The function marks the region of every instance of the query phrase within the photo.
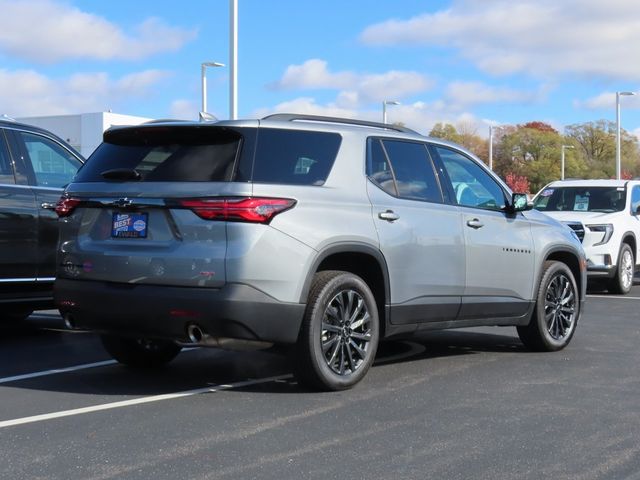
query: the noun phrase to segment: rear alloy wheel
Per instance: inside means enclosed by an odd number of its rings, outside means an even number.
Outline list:
[[[557,351],[567,346],[574,334],[580,311],[579,293],[575,279],[570,269],[563,263],[555,261],[546,261],[536,300],[535,308],[529,325],[517,327],[518,334],[522,342],[531,350],[542,351]]]
[[[136,338],[130,338],[107,335],[102,335],[101,340],[106,351],[118,362],[131,367],[142,368],[152,368],[162,366],[174,359],[181,350],[181,347],[170,341],[152,339]]]
[[[359,277],[351,273],[339,271],[323,271],[315,275],[311,289],[300,336],[296,348],[296,376],[300,382],[312,388],[323,390],[340,390],[352,387],[364,377],[374,360],[379,338],[379,320],[376,302],[367,284]]]
[[[629,293],[633,285],[633,281],[635,266],[635,262],[634,255],[631,248],[628,244],[623,243],[619,253],[616,273],[609,283],[609,292],[617,294],[625,294]]]

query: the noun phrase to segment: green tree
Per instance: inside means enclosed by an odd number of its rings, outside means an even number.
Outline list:
[[[429,133],[429,136],[436,138],[440,138],[457,143],[460,143],[460,136],[455,126],[451,124],[447,123],[442,123],[440,122],[435,124]]]
[[[599,121],[568,125],[565,129],[567,136],[574,140],[578,147],[579,152],[587,167],[584,172],[585,178],[611,178],[615,176],[615,140],[616,134],[615,123],[607,120],[597,120]],[[640,172],[638,148],[638,139],[621,129],[621,158],[622,168],[635,176]]]

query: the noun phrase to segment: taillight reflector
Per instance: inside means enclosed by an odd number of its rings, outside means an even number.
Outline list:
[[[66,197],[64,196],[58,200],[55,209],[56,214],[60,217],[65,217],[71,215],[76,207],[81,201],[80,199]]]
[[[248,197],[236,198],[230,198],[192,199],[178,201],[181,206],[191,209],[195,214],[204,219],[208,220],[235,221],[257,223],[267,223],[276,215],[294,206],[296,201],[291,199],[273,198],[246,198]]]

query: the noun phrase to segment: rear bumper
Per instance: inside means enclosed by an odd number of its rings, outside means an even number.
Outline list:
[[[278,343],[296,343],[306,304],[283,303],[250,286],[239,284],[229,284],[219,289],[122,284],[105,282],[58,279],[55,284],[54,293],[55,302],[61,312],[72,316],[75,327],[110,334],[159,338],[188,343],[187,326],[194,323],[210,336]]]

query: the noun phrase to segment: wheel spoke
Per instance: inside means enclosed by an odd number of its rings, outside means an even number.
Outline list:
[[[335,325],[329,323],[323,322],[322,325],[322,330],[325,331],[325,330],[334,333],[339,333],[341,332],[341,328]]]
[[[350,340],[349,343],[352,348],[357,352],[360,357],[364,360],[366,356],[366,350],[365,350],[359,346],[358,346],[356,342],[352,340]]]
[[[334,348],[329,359],[327,360],[327,364],[331,367],[333,364],[340,349],[341,345],[341,341],[336,342],[336,343]]]
[[[351,338],[354,339],[363,341],[368,342],[371,340],[371,334],[367,332],[368,333],[362,333],[352,332],[351,334]]]
[[[361,327],[361,326],[369,321],[370,317],[368,312],[364,312],[366,313],[359,319],[351,324],[352,331],[353,330],[355,330]]]
[[[337,342],[339,342],[339,338],[338,336],[334,336],[322,344],[322,349],[324,354],[326,355],[327,351]]]
[[[345,346],[347,353],[347,358],[349,366],[350,371],[353,372],[355,371],[357,367],[355,362],[354,361],[351,349],[349,345]]]
[[[360,314],[364,307],[364,301],[360,298],[358,298],[357,303],[357,305],[349,319],[349,323],[351,324],[351,328],[357,328],[353,325],[355,321],[355,320]]]

